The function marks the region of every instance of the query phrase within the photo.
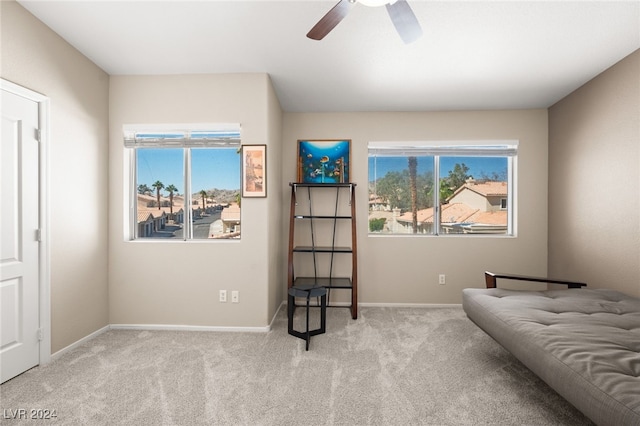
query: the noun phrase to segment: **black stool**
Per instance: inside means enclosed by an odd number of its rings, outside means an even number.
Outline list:
[[[289,334],[302,339],[306,341],[306,350],[309,350],[310,337],[316,335],[325,333],[326,325],[326,302],[327,290],[323,287],[293,287],[288,289],[288,332]],[[295,308],[295,297],[306,298],[306,332],[300,332],[293,329],[293,320]],[[310,299],[313,297],[320,297],[321,321],[320,328],[313,330],[309,330],[309,321]]]

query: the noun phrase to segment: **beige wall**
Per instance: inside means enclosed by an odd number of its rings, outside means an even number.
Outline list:
[[[546,110],[453,112],[283,114],[267,74],[206,75],[150,77],[116,76],[111,78],[12,0],[1,2],[1,77],[51,97],[50,195],[52,235],[52,353],[109,324],[168,324],[263,327],[269,323],[284,298],[289,194],[288,182],[295,180],[296,139],[352,138],[353,181],[357,182],[360,303],[460,303],[461,288],[482,285],[483,270],[542,275],[548,273],[586,280],[593,287],[610,287],[640,295],[640,178],[639,93],[640,53],[636,52],[551,108],[548,123]],[[243,240],[218,244],[124,242],[124,169],[121,124],[165,122],[240,122],[243,126],[243,143],[267,143],[268,175],[268,198],[243,200]],[[519,139],[517,238],[389,237],[367,236],[367,142],[379,140],[450,140],[455,139]],[[218,303],[218,289],[241,291],[241,304]],[[439,273],[447,274],[446,286],[436,284]],[[212,274],[211,265],[224,265]]]
[[[284,292],[285,287],[281,284],[286,281],[282,260],[286,255],[286,247],[281,243],[286,236],[287,229],[283,225],[281,213],[285,205],[279,185],[282,180],[283,159],[282,154],[282,130],[283,114],[277,97],[272,85],[269,85],[267,101],[268,121],[268,127],[267,131],[271,142],[267,150],[268,172],[268,185],[267,190],[268,210],[267,228],[268,234],[268,263],[269,273],[268,318],[273,318],[285,297]]]
[[[108,209],[107,150],[108,94],[109,76],[14,1],[1,1],[1,74],[3,78],[50,97],[50,111],[51,139],[49,148],[51,252],[51,302],[52,354],[108,324],[107,215]]]
[[[296,144],[298,139],[352,139],[352,181],[357,183],[357,219],[359,275],[359,302],[368,303],[461,303],[461,290],[466,287],[484,287],[483,272],[487,270],[525,274],[545,275],[547,270],[547,160],[548,134],[546,110],[512,111],[381,113],[320,113],[316,114],[284,113],[283,166],[282,191],[289,200],[288,182],[296,180]],[[517,238],[476,236],[471,238],[448,236],[372,236],[368,237],[367,204],[367,143],[371,141],[462,140],[468,139],[519,139],[517,234]],[[446,274],[447,285],[438,285],[438,275],[442,273]],[[282,210],[283,220],[288,224],[288,210],[285,205]]]
[[[550,108],[549,113],[549,271],[551,275],[584,280],[590,287],[615,289],[640,297],[640,72],[640,51],[636,51]]]
[[[277,254],[272,252],[270,237],[281,235],[278,185],[280,162],[280,109],[266,74],[234,74],[229,75],[117,76],[111,76],[110,93],[110,167],[109,308],[111,324],[138,324],[264,327],[268,325],[279,303],[277,285],[282,280],[277,265],[269,264]],[[241,123],[243,144],[267,144],[268,178],[268,198],[243,198],[242,203],[242,240],[186,242],[126,241],[123,236],[126,225],[124,202],[127,171],[125,167],[122,128],[123,124],[160,123]],[[240,303],[219,303],[218,294],[220,289],[240,291]]]

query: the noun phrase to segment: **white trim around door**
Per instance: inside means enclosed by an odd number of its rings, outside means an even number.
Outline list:
[[[50,230],[49,175],[50,118],[50,99],[44,95],[4,79],[0,78],[0,89],[9,92],[38,103],[39,123],[39,236],[40,241],[39,248],[39,337],[40,341],[39,354],[39,364],[43,365],[51,361],[51,296],[50,287],[51,283],[50,274]]]

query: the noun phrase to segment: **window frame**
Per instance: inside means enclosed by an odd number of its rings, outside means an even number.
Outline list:
[[[517,176],[518,140],[466,140],[462,141],[414,141],[408,142],[372,141],[368,143],[368,158],[384,153],[381,157],[407,157],[414,156],[433,157],[433,167],[434,187],[440,187],[440,157],[507,157],[507,189],[506,208],[502,208],[502,199],[500,210],[507,210],[507,229],[505,233],[483,233],[479,234],[465,233],[450,233],[442,232],[441,225],[441,203],[439,191],[433,191],[433,203],[434,207],[433,222],[433,229],[431,233],[385,233],[371,232],[367,223],[367,236],[379,237],[432,236],[430,237],[447,236],[452,237],[471,236],[475,237],[512,238],[517,237],[517,216],[516,212],[517,200],[516,186]],[[369,184],[369,177],[367,172],[367,179]]]
[[[128,178],[125,186],[125,201],[127,205],[125,209],[125,233],[124,237],[126,241],[163,242],[173,243],[184,242],[236,241],[239,239],[193,239],[193,211],[190,207],[193,201],[191,181],[192,167],[192,149],[203,148],[215,149],[220,148],[241,148],[240,125],[235,123],[225,124],[211,124],[139,124],[123,126],[125,163],[128,167]],[[146,148],[161,149],[182,149],[183,153],[182,169],[184,190],[184,216],[183,237],[179,239],[144,238],[139,236],[137,216],[138,209],[137,192],[137,162],[138,150]],[[241,178],[241,155],[238,159],[239,170],[238,181],[240,192]]]

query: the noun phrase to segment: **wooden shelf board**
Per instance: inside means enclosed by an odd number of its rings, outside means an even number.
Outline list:
[[[329,288],[339,288],[352,289],[352,283],[351,278],[343,277],[316,277],[297,277],[294,281],[294,286],[313,286]]]
[[[348,247],[314,246],[316,247],[308,246],[297,246],[293,248],[293,252],[324,253],[352,253],[352,248]]]

